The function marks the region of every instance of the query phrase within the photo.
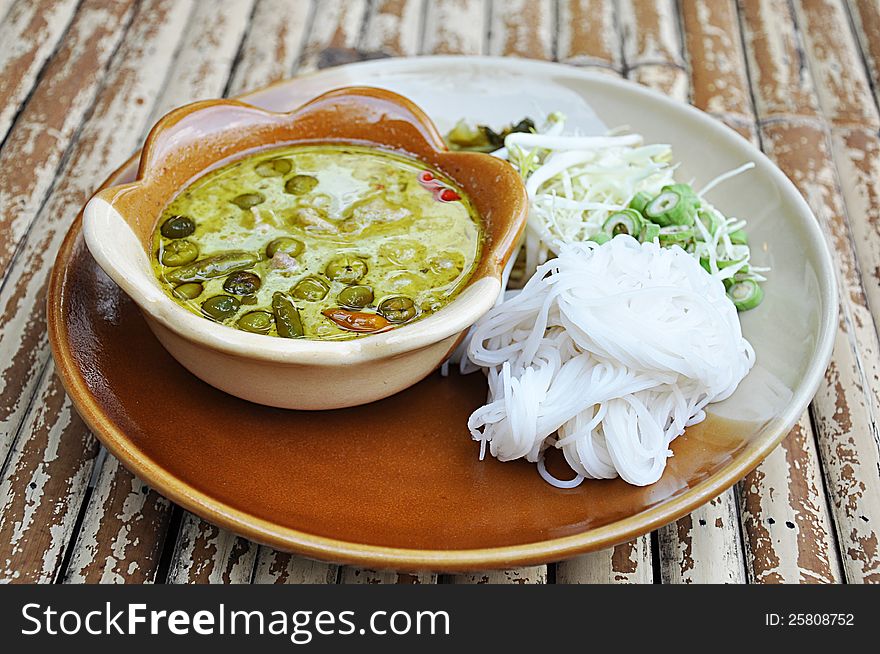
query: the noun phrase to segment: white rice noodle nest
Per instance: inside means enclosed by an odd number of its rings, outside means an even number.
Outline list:
[[[754,351],[742,335],[736,310],[727,296],[722,282],[705,271],[696,259],[677,246],[664,248],[621,235],[600,246],[592,242],[562,245],[558,257],[542,264],[520,293],[496,306],[477,323],[467,354],[474,363],[488,369],[489,401],[470,416],[468,425],[473,438],[481,442],[481,459],[487,450],[502,462],[522,458],[538,463],[543,478],[559,487],[573,487],[585,478],[621,478],[639,487],[658,481],[671,454],[670,443],[688,427],[705,419],[705,405],[729,397],[754,364]],[[543,467],[543,451],[550,445],[560,448],[577,477],[570,481],[555,480]]]

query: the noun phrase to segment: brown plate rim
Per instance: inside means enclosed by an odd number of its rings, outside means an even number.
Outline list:
[[[59,376],[78,413],[96,436],[125,467],[180,506],[213,523],[262,544],[315,559],[382,568],[452,572],[534,565],[559,560],[620,544],[676,520],[719,495],[757,466],[781,441],[817,389],[831,353],[834,335],[829,326],[837,321],[834,315],[823,316],[808,382],[799,389],[784,415],[766,427],[764,437],[741,451],[720,470],[674,498],[626,518],[578,534],[531,543],[491,548],[452,550],[428,550],[369,545],[323,537],[279,525],[243,512],[214,498],[168,472],[138,450],[104,412],[87,387],[69,347],[65,329],[64,278],[76,239],[81,236],[81,212],[71,225],[58,252],[49,281],[47,296],[48,337]],[[728,129],[704,113],[626,80],[618,80],[565,65],[507,58],[439,56],[418,58],[428,68],[468,60],[483,64],[536,70],[539,74],[564,68],[566,74],[575,75],[595,83],[626,87],[651,101],[675,105],[699,121],[711,121],[715,128]],[[827,246],[817,224],[812,235],[820,252],[822,298],[836,314],[837,291]],[[784,174],[773,165],[772,171],[789,200],[809,214],[809,207]],[[100,188],[108,186],[140,155],[139,151],[112,173]],[[245,99],[294,81],[283,80],[237,97]],[[368,69],[398,60],[350,64],[342,68]],[[313,77],[340,69],[331,69],[307,75]],[[757,148],[754,157],[769,161]]]

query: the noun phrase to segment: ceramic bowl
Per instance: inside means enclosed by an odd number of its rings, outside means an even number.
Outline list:
[[[501,289],[501,272],[524,228],[528,200],[519,176],[509,164],[488,155],[447,151],[440,134],[420,108],[396,93],[372,88],[348,88],[330,92],[289,113],[274,113],[235,101],[209,101],[192,104],[168,113],[152,130],[144,146],[136,182],[105,189],[94,196],[85,207],[83,229],[88,248],[103,270],[136,302],[159,341],[186,368],[206,382],[233,395],[261,404],[292,409],[327,409],[358,405],[387,397],[421,380],[441,363],[472,324],[493,305]],[[434,315],[394,330],[345,341],[291,340],[252,334],[212,322],[181,307],[163,291],[150,266],[151,235],[165,206],[193,180],[218,167],[262,149],[305,143],[353,143],[408,154],[451,177],[470,197],[482,220],[484,240],[481,256],[471,279],[455,299]]]

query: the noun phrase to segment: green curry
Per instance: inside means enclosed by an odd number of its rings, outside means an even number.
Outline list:
[[[388,330],[436,312],[450,301],[467,282],[481,253],[480,221],[467,196],[448,179],[414,159],[365,147],[344,145],[290,146],[253,155],[203,176],[172,201],[163,212],[153,237],[153,268],[165,291],[186,309],[215,321],[250,332],[290,338],[341,339]]]

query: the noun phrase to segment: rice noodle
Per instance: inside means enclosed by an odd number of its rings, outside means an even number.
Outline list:
[[[523,458],[539,463],[547,446],[559,447],[577,476],[570,482],[559,481],[542,469],[542,476],[556,486],[571,487],[584,478],[610,478],[619,476],[633,485],[648,485],[659,480],[670,452],[669,444],[689,426],[705,418],[704,406],[730,396],[754,363],[754,352],[742,335],[736,310],[726,295],[722,282],[705,271],[694,258],[678,247],[664,248],[620,235],[600,247],[591,242],[561,245],[558,257],[541,265],[520,292],[496,306],[477,323],[468,351],[469,360],[488,369],[489,401],[471,415],[468,424],[472,437],[500,461]]]

